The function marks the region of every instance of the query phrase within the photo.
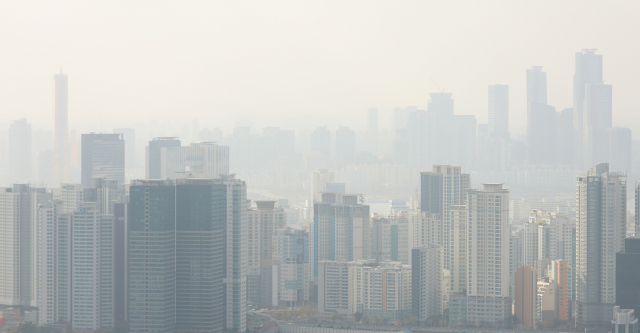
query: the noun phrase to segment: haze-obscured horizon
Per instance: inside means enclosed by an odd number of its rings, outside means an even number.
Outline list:
[[[257,127],[310,128],[321,125],[348,125],[357,130],[365,130],[365,110],[371,106],[381,109],[380,129],[391,127],[387,120],[392,108],[414,105],[426,109],[428,93],[440,90],[453,93],[456,114],[474,114],[480,124],[487,121],[487,85],[500,83],[510,85],[510,125],[513,138],[526,132],[526,99],[525,70],[534,65],[543,66],[548,78],[549,104],[560,110],[572,107],[572,75],[574,71],[574,53],[584,48],[597,48],[604,57],[605,83],[613,85],[614,126],[624,125],[639,133],[640,119],[632,116],[640,109],[634,79],[640,75],[640,48],[633,35],[640,30],[640,4],[633,2],[570,1],[408,2],[355,1],[343,2],[197,2],[72,2],[28,2],[0,4],[1,68],[0,92],[3,114],[9,114],[0,125],[5,129],[13,119],[25,118],[37,128],[51,130],[53,115],[53,75],[61,70],[69,76],[69,128],[82,132],[99,131],[142,123],[198,119],[200,125],[231,130],[238,121],[249,120]]]

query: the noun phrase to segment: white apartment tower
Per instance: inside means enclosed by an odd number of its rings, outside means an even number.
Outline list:
[[[64,214],[64,204],[60,201],[51,201],[39,205],[38,212],[37,228],[35,232],[38,240],[36,259],[37,270],[35,287],[38,310],[38,321],[39,325],[71,321],[71,234],[72,214]]]
[[[609,319],[609,315],[616,301],[616,253],[624,250],[625,229],[626,221],[626,184],[627,178],[625,172],[609,172],[609,164],[603,163],[578,176],[576,194],[577,198],[576,263],[576,317],[578,325],[589,325],[603,323]]]
[[[452,293],[460,293],[467,289],[467,277],[468,255],[468,208],[464,205],[456,205],[450,207],[452,234],[451,257],[450,273],[451,278],[450,289]]]
[[[9,188],[0,188],[0,282],[0,304],[15,306],[25,305],[26,306],[35,305],[36,292],[32,289],[35,284],[35,274],[36,264],[34,260],[35,248],[37,240],[33,238],[33,232],[36,227],[38,204],[48,201],[51,197],[43,188],[32,188],[28,185],[16,184]]]
[[[434,165],[432,172],[421,172],[421,211],[435,214],[439,214],[442,218],[442,238],[437,244],[444,246],[444,267],[449,271],[451,259],[450,255],[451,245],[451,229],[449,207],[453,205],[460,205],[465,204],[466,196],[466,190],[470,188],[470,178],[469,174],[461,174],[461,168],[457,166],[439,165]]]
[[[72,329],[83,331],[97,331],[113,327],[114,288],[113,255],[114,246],[113,231],[113,215],[101,215],[95,203],[83,203],[73,215],[72,230],[71,273],[73,282],[71,287],[72,303]]]
[[[492,297],[496,298],[509,296],[509,244],[510,234],[508,210],[509,196],[509,190],[502,188],[502,184],[484,184],[484,188],[480,190],[469,190],[468,197],[469,243],[468,287],[467,296]]]

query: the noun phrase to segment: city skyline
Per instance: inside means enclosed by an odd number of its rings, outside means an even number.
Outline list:
[[[241,4],[191,5],[176,13],[168,3],[157,4],[153,14],[143,13],[141,5],[122,12],[120,6],[96,6],[113,17],[129,20],[135,17],[150,25],[115,25],[110,31],[100,28],[106,16],[87,12],[92,6],[72,8],[64,4],[53,8],[41,7],[68,22],[63,26],[51,25],[51,31],[42,32],[35,23],[22,30],[33,42],[51,40],[55,46],[46,48],[11,38],[1,61],[13,64],[2,87],[6,110],[21,118],[37,119],[36,129],[48,125],[51,96],[50,83],[45,80],[62,65],[63,72],[71,76],[69,103],[70,128],[93,122],[96,116],[110,122],[124,115],[135,121],[150,119],[177,119],[171,116],[179,110],[186,117],[225,124],[225,128],[231,128],[236,120],[258,118],[267,122],[277,120],[292,125],[306,120],[308,114],[357,117],[354,112],[372,107],[389,108],[413,105],[426,109],[428,92],[451,91],[456,101],[456,114],[475,114],[481,123],[486,122],[486,86],[496,84],[510,85],[510,127],[513,135],[523,135],[526,127],[525,79],[523,69],[541,65],[548,75],[549,103],[559,110],[572,106],[574,52],[595,47],[605,56],[606,84],[616,85],[613,108],[620,118],[613,125],[629,124],[632,129],[640,130],[640,122],[632,118],[639,105],[634,101],[633,84],[627,78],[640,71],[636,62],[640,49],[632,44],[622,44],[610,36],[622,35],[640,23],[633,19],[640,8],[639,4],[588,2],[526,4],[498,1],[488,6],[477,4],[398,4],[392,8],[380,3],[353,2],[335,7],[312,4],[261,4],[249,8]],[[216,27],[244,14],[253,19],[245,29],[236,30],[237,38],[248,43],[240,45],[210,29],[196,30],[204,17]],[[119,52],[130,48],[152,60],[143,66],[136,66],[120,56],[107,57],[89,36],[120,36],[127,28],[134,32],[120,39],[96,38]],[[3,28],[20,27],[35,19],[52,20],[38,11],[28,16],[30,6],[17,4],[6,8],[12,14],[3,21]],[[487,34],[479,35],[457,27],[455,21],[436,15],[440,11],[453,12],[458,19],[475,25]],[[153,30],[167,22],[167,16],[175,19],[174,33],[161,38]],[[281,42],[265,44],[249,27],[258,27]],[[194,37],[176,43],[186,51],[183,56],[168,48],[182,34]],[[602,25],[591,20],[595,12],[602,18],[615,17],[614,24]],[[336,25],[316,32],[316,24],[329,19]],[[224,46],[209,62],[195,53],[207,54]],[[394,19],[404,20],[415,16],[412,25],[394,25]],[[260,59],[247,52],[252,44],[264,55]],[[498,48],[505,50],[500,57],[481,56]],[[333,10],[342,10],[355,15],[353,20],[341,15],[333,15]],[[135,45],[139,37],[153,42],[145,48]],[[235,74],[251,74],[252,80],[237,81]],[[142,84],[142,77],[157,78],[160,83]],[[381,47],[386,42],[402,51],[396,53]],[[87,41],[87,48],[78,49],[74,41]],[[474,61],[468,61],[461,55],[474,53]],[[232,110],[240,119],[226,115],[224,110]],[[21,58],[18,49],[24,49],[30,57]],[[37,61],[40,65],[25,67],[28,60]],[[354,54],[341,58],[332,55],[346,52]],[[362,52],[367,55],[365,63],[357,60]],[[543,50],[537,46],[545,40],[549,46]],[[299,72],[304,68],[315,83]],[[35,93],[40,96],[26,99],[22,95]],[[516,25],[518,29],[502,29],[507,24]],[[278,23],[270,21],[273,14],[280,19]],[[94,19],[92,24],[81,18],[86,16]],[[293,100],[283,103],[282,94]],[[294,24],[300,25],[298,29],[287,29]],[[210,36],[205,44],[197,42]],[[389,77],[385,81],[374,77]],[[116,100],[105,96],[120,96]],[[113,85],[116,79],[123,84]],[[441,29],[449,33],[435,33]]]

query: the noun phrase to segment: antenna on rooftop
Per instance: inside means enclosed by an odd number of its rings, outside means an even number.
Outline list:
[[[430,77],[430,79],[434,84],[438,90],[442,93],[444,93],[444,89],[440,89],[440,88],[434,80]]]

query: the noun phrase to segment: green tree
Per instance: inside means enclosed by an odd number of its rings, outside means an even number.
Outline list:
[[[359,312],[355,312],[357,313],[354,313],[354,318],[356,322],[356,323],[360,322],[363,316],[363,314]]]

